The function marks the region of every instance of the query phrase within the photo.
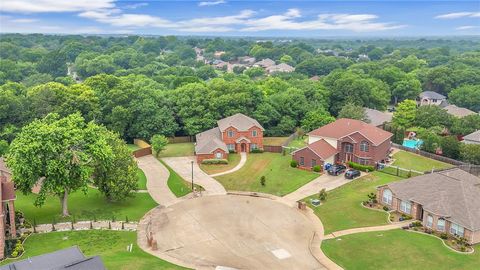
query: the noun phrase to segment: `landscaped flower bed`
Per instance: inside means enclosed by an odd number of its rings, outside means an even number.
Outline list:
[[[445,245],[458,252],[470,253],[473,252],[473,247],[467,243],[466,239],[462,237],[456,237],[448,234],[444,232],[438,232],[426,227],[422,226],[421,221],[414,221],[410,225],[403,228],[404,229],[413,231],[427,234],[438,237],[438,238],[442,239]]]

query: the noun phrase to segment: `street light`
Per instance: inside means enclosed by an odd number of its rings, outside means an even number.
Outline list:
[[[194,161],[192,159],[191,164],[191,188],[193,192],[194,189],[193,170]]]

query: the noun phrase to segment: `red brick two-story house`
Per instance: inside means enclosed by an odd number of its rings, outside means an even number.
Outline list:
[[[201,163],[205,159],[228,159],[228,152],[250,152],[254,149],[263,149],[263,136],[264,128],[254,119],[240,113],[236,114],[217,121],[218,127],[205,131],[196,135],[195,153],[197,157],[197,162]]]
[[[373,165],[386,159],[390,151],[392,134],[377,127],[358,120],[342,118],[334,122],[321,127],[308,133],[308,145],[292,153],[294,161],[295,159],[301,168],[311,168],[317,165],[321,166],[325,163],[345,163],[351,161],[364,165]]]
[[[10,237],[14,238],[17,237],[15,219],[15,211],[14,202],[16,198],[15,193],[14,184],[11,179],[12,175],[10,170],[6,166],[4,161],[0,156],[0,259],[3,259],[5,256],[4,252],[5,246],[5,241],[6,237]]]
[[[415,220],[420,220],[424,226],[433,230],[465,238],[471,244],[480,243],[480,178],[466,172],[457,168],[437,172],[423,175],[377,187],[377,197],[379,202],[383,205],[387,206],[392,210],[412,216]]]

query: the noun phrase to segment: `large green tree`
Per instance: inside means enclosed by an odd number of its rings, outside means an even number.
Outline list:
[[[393,115],[392,122],[394,126],[398,128],[405,129],[412,127],[413,124],[416,116],[416,112],[417,106],[415,101],[413,100],[405,100],[398,104],[396,108],[396,110]]]
[[[475,112],[480,112],[480,85],[465,85],[455,89],[450,92],[448,96],[450,102],[460,107],[467,108]]]

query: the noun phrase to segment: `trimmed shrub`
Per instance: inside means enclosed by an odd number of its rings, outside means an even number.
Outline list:
[[[260,181],[261,185],[264,186],[266,185],[266,177],[265,176],[261,176]]]
[[[227,152],[231,153],[229,154],[236,153],[235,150],[230,150]]]
[[[448,239],[448,234],[446,233],[441,233],[440,235],[440,239],[441,238],[445,240]]]
[[[369,172],[374,171],[374,167],[372,166],[366,165],[362,165],[358,163],[353,162],[349,161],[351,162],[348,162],[348,166],[354,169],[366,172],[368,171]]]
[[[389,207],[385,206],[383,206],[383,210],[385,211],[389,211],[390,210]]]
[[[319,194],[319,198],[321,201],[325,201],[327,198],[327,193],[325,188],[321,189],[323,190],[320,190]]]
[[[257,149],[253,149],[249,152],[254,153],[263,153],[264,152],[263,149],[261,149],[255,148]]]
[[[208,165],[211,164],[228,164],[228,160],[224,159],[206,159],[202,161],[202,164]]]
[[[423,224],[419,221],[415,221],[411,223],[411,226],[414,227],[421,227],[422,225]]]
[[[320,172],[321,171],[321,167],[319,165],[315,165],[313,168],[313,171],[316,172]]]
[[[290,165],[291,167],[296,168],[298,165],[297,161],[295,160],[291,160]]]

